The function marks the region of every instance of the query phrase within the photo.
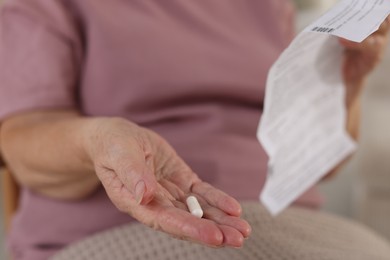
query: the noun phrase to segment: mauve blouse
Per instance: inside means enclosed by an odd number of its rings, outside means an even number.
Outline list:
[[[156,131],[166,139],[201,178],[240,200],[257,200],[265,180],[267,156],[256,139],[256,129],[262,112],[265,82],[269,68],[293,37],[293,8],[289,0],[199,0],[195,1],[173,0],[8,0],[1,9],[0,24],[0,120],[17,113],[39,109],[62,108],[76,108],[87,116],[119,116]],[[99,231],[131,221],[129,216],[118,211],[111,203],[102,187],[87,198],[76,202],[50,199],[23,188],[20,205],[8,237],[8,245],[17,260],[32,260],[45,259],[65,245]],[[296,202],[302,205],[317,206],[320,200],[315,190],[311,190]]]

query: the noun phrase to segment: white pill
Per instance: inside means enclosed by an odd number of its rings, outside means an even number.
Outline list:
[[[199,218],[202,218],[203,214],[203,211],[196,197],[194,196],[190,196],[186,199],[186,203],[189,210],[191,214]]]

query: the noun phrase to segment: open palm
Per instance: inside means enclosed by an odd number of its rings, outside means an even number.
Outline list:
[[[163,231],[179,238],[193,241],[211,246],[229,246],[238,247],[242,246],[245,237],[249,236],[250,230],[248,223],[240,218],[241,209],[239,203],[231,197],[207,183],[201,181],[195,173],[190,169],[165,140],[153,132],[120,119],[107,119],[107,122],[101,122],[97,128],[91,146],[91,152],[97,174],[110,198],[119,210],[128,213],[141,222],[157,230]],[[204,211],[204,218],[197,218],[189,213],[185,201],[190,194],[197,197]]]

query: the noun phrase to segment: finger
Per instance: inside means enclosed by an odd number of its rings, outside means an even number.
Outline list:
[[[233,228],[241,233],[244,238],[249,237],[249,236],[251,232],[251,228],[247,221],[244,220],[238,217],[226,215],[224,212],[216,208],[206,204],[205,203],[202,199],[199,199],[201,205],[204,213],[203,217],[212,220],[221,225],[229,226],[229,227]]]
[[[390,16],[388,16],[380,26],[379,29],[374,33],[384,34],[388,33],[388,32],[390,28]]]
[[[220,225],[219,227],[221,230],[224,236],[223,245],[238,248],[242,247],[244,243],[244,238],[242,234],[238,231],[230,226]]]
[[[172,204],[177,208],[181,209],[185,211],[188,211],[188,208],[186,204],[180,201],[176,200],[174,200],[173,202],[172,200]]]
[[[158,188],[154,194],[156,196],[153,198],[162,198],[164,200],[173,201],[177,200],[176,199],[166,188],[161,185],[161,183],[157,183]]]
[[[207,183],[203,182],[197,182],[192,186],[191,190],[193,193],[198,195],[205,199],[209,204],[220,209],[230,215],[235,216],[240,216],[242,211],[240,204],[233,198],[225,193],[219,190]]]
[[[186,199],[184,193],[178,186],[171,182],[163,179],[159,181],[159,188],[160,186],[163,191],[164,189],[164,196],[170,200],[174,206],[183,210],[188,211],[188,209],[186,205],[186,203],[184,203],[185,199]]]
[[[383,59],[384,55],[385,48],[387,45],[387,37],[379,35],[372,35],[367,39],[357,46],[350,46],[345,48],[344,57],[344,64],[343,69],[344,79],[348,82],[358,82],[362,80],[369,72],[373,70],[378,63]],[[370,40],[374,40],[374,42],[370,42]]]
[[[163,179],[158,182],[162,185],[160,186],[164,187],[176,200],[180,200],[184,201],[185,199],[185,195],[182,189],[181,189],[175,184],[168,180],[164,179]]]
[[[122,181],[125,186],[133,196],[137,203],[144,205],[153,200],[155,191],[157,190],[157,182],[155,178],[152,166],[153,162],[151,154],[146,154],[143,148],[136,142],[127,144],[129,145],[129,149],[122,148],[111,157],[111,165],[113,165],[113,169],[118,175],[118,176]]]
[[[102,179],[102,184],[106,191],[108,196],[117,208],[122,212],[126,213],[130,213],[134,202],[133,196],[124,186],[122,181],[118,177],[116,173],[112,170],[106,169],[102,169],[100,173]],[[108,179],[110,181],[104,181]]]
[[[352,49],[363,49],[367,47],[367,45],[374,46],[378,43],[378,39],[382,39],[386,40],[387,37],[390,29],[390,16],[386,18],[377,31],[376,31],[368,37],[362,42],[361,43],[357,42],[350,41],[346,39],[342,38],[339,38],[339,41],[344,47]],[[377,37],[380,36],[382,37]]]
[[[343,47],[344,46],[346,49],[357,50],[375,50],[375,49],[380,42],[382,38],[385,38],[381,35],[377,34],[373,34],[368,37],[363,41],[359,43],[360,42],[354,42],[343,38],[339,38],[339,41]]]
[[[210,220],[206,219],[200,219],[192,215],[186,211],[172,207],[170,207],[163,210],[156,216],[157,220],[154,228],[165,232],[181,238],[187,240],[193,241],[207,245],[212,246],[221,246],[223,243],[224,237],[223,233],[216,223]]]

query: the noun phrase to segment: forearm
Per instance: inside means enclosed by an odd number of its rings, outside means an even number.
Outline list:
[[[361,105],[362,93],[365,83],[364,81],[352,82],[350,86],[347,86],[346,101],[347,120],[346,127],[347,131],[353,139],[357,141],[359,138],[360,127],[361,117]]]
[[[342,72],[346,89],[346,98],[347,120],[346,127],[347,131],[353,139],[358,140],[359,138],[359,134],[361,114],[361,101],[363,89],[366,84],[367,77],[372,70],[379,64],[384,55],[385,50],[388,43],[388,34],[390,22],[388,17],[381,25],[379,29],[362,42],[358,43],[350,41],[344,39],[340,39],[340,43],[344,48],[344,58]],[[332,171],[328,176],[332,175],[345,163],[343,162]]]
[[[355,82],[347,86],[346,87],[347,91],[346,92],[346,97],[345,101],[346,107],[346,128],[347,132],[354,140],[358,141],[359,137],[361,117],[361,101],[362,91],[365,84],[362,80],[359,82]],[[341,168],[350,158],[346,159],[339,164],[331,171],[326,175],[325,180],[330,178],[336,175]]]
[[[20,183],[42,194],[52,197],[64,199],[76,199],[85,196],[93,191],[99,185],[99,181],[95,174],[93,164],[86,153],[84,145],[88,134],[88,129],[91,119],[84,118],[73,111],[59,111],[55,112],[40,112],[26,113],[6,119],[2,124],[0,142],[3,155],[8,167],[10,167],[16,178]]]

